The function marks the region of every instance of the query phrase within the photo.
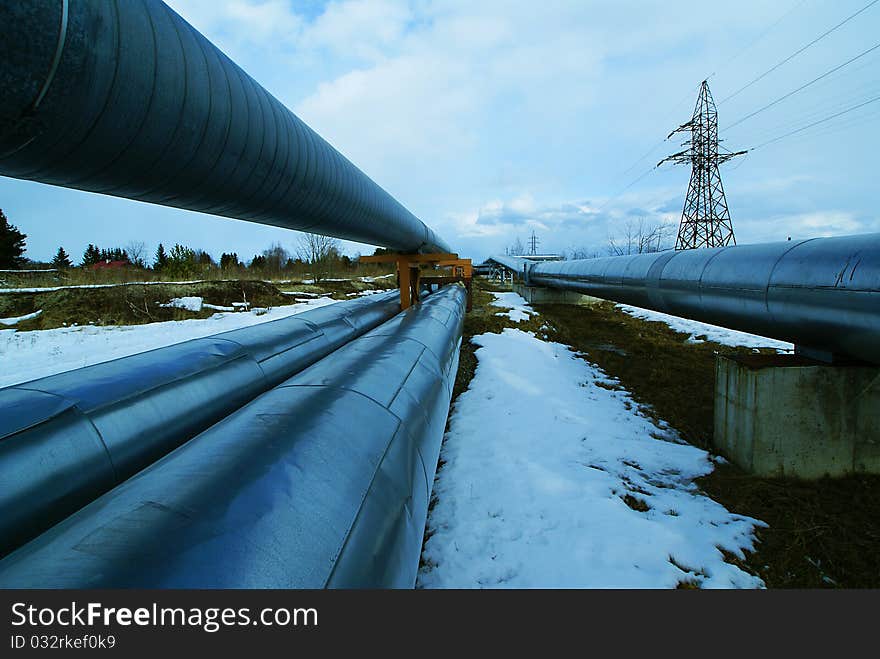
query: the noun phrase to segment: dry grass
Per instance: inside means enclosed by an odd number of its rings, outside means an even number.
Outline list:
[[[0,318],[19,317],[41,310],[41,314],[33,319],[19,322],[14,328],[18,330],[38,330],[55,328],[67,325],[131,325],[165,321],[208,317],[217,311],[206,308],[198,312],[159,306],[175,298],[191,296],[202,297],[204,302],[214,305],[228,307],[234,302],[247,302],[252,307],[268,308],[292,304],[299,300],[296,296],[286,295],[281,291],[299,291],[315,295],[328,294],[335,299],[349,299],[349,294],[394,286],[394,280],[389,278],[370,283],[355,280],[322,282],[318,285],[307,285],[290,282],[277,285],[260,280],[231,280],[190,283],[169,283],[116,285],[98,288],[66,288],[35,293],[12,293],[0,294]]]

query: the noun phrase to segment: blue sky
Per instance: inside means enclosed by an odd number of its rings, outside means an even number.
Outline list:
[[[727,132],[725,127],[880,42],[880,2],[729,100],[728,96],[865,5],[870,0],[800,0],[719,2],[657,1],[393,0],[172,0],[173,7],[307,123],[467,257],[480,259],[536,231],[543,252],[577,249],[603,253],[610,237],[621,237],[629,220],[678,222],[689,175],[688,167],[653,164],[679,148],[676,140],[661,142],[672,129],[690,118],[700,81],[708,76],[726,146],[733,150],[749,148],[880,95],[880,48]],[[722,167],[722,174],[738,243],[879,231],[877,171],[880,148],[880,101],[763,147]],[[0,177],[0,207],[28,237],[28,257],[47,260],[61,244],[77,259],[89,241],[109,246],[144,240],[151,253],[158,242],[187,244],[215,254],[234,250],[247,258],[276,241],[293,250],[299,237],[296,232]],[[348,253],[372,249],[346,242]]]

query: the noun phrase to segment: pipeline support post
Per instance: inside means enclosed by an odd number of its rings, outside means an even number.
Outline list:
[[[748,472],[761,477],[792,477],[808,479],[880,472],[880,366],[852,361],[828,364],[799,355],[756,355],[730,357],[716,356],[714,444],[723,455]]]
[[[361,256],[359,261],[366,263],[396,263],[401,310],[405,310],[411,306],[420,302],[420,288],[423,283],[438,284],[442,285],[457,282],[463,282],[467,292],[467,311],[472,310],[472,281],[473,271],[471,259],[464,259],[453,253],[427,254],[411,254],[390,253],[368,256]],[[428,266],[434,269],[442,268],[451,270],[451,274],[437,277],[422,277],[422,266]]]

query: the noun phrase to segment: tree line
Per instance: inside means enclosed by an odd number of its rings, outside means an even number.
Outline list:
[[[218,269],[233,275],[252,271],[260,276],[285,275],[295,276],[310,275],[316,281],[329,277],[333,272],[352,270],[356,261],[342,253],[338,239],[316,234],[302,234],[292,252],[277,242],[249,259],[241,260],[237,252],[223,252],[217,262],[207,251],[176,243],[168,248],[161,242],[153,255],[148,254],[144,241],[131,241],[124,246],[102,247],[90,242],[77,263],[63,246],[59,246],[51,262],[53,268],[63,270],[75,268],[94,269],[104,264],[108,266],[150,270],[169,277],[196,277]],[[0,209],[0,269],[23,269],[30,263],[25,256],[27,236],[10,223],[4,213]]]

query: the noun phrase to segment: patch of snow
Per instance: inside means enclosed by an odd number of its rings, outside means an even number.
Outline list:
[[[186,296],[179,298],[173,298],[167,303],[158,305],[161,307],[168,308],[178,308],[193,312],[197,312],[201,311],[203,304],[203,298],[196,296]]]
[[[8,326],[14,325],[22,321],[30,320],[39,316],[42,312],[42,309],[32,313],[17,317],[4,318],[0,318],[0,324]]]
[[[335,303],[331,298],[319,298],[301,303],[276,307],[264,313],[217,313],[206,319],[192,319],[127,326],[77,326],[35,331],[0,330],[0,387],[7,386],[184,341],[286,317],[317,307]]]
[[[754,531],[760,521],[732,513],[699,492],[693,480],[712,471],[713,465],[707,452],[681,442],[667,424],[654,425],[618,382],[562,344],[542,341],[530,333],[508,328],[501,334],[484,334],[474,338],[478,366],[469,387],[456,401],[442,451],[443,464],[434,483],[436,502],[428,518],[429,536],[417,582],[420,587],[467,588],[609,587],[672,588],[683,581],[692,581],[705,588],[762,587],[763,581],[724,561],[721,548],[741,558],[754,546]],[[599,383],[618,385],[610,391]]]
[[[367,296],[384,293],[389,292],[385,290],[366,290],[352,293],[347,293],[345,297],[358,297]]]
[[[519,294],[512,292],[492,292],[495,298],[490,304],[494,306],[508,309],[509,311],[494,314],[497,316],[507,316],[511,321],[519,323],[537,314]]]
[[[781,353],[793,352],[794,348],[793,344],[773,339],[666,314],[660,312],[622,304],[616,304],[617,308],[633,317],[648,321],[663,322],[675,331],[689,334],[688,343],[700,343],[708,340],[732,347],[741,346],[753,348],[766,348],[775,349]]]
[[[235,307],[229,306],[215,305],[207,303],[203,303],[201,308],[205,308],[220,311],[229,311],[227,312],[235,311]]]
[[[122,286],[145,285],[177,284],[181,285],[203,283],[209,280],[193,280],[189,281],[146,281],[103,284],[79,285],[69,285],[49,287],[23,288],[8,288],[0,289],[0,294],[11,293],[37,293],[50,292],[68,289],[82,289],[109,288]],[[214,281],[238,281],[236,280],[211,280]]]
[[[59,269],[52,268],[50,269],[0,269],[0,273],[44,273],[57,272]]]
[[[308,292],[298,291],[281,291],[282,294],[287,295],[292,295],[310,298],[318,298],[316,297],[331,295],[328,293],[324,293],[320,294]]]
[[[360,280],[368,283],[376,281],[374,280],[389,278],[397,276],[395,273],[389,273],[389,274],[373,277],[360,277]]]

